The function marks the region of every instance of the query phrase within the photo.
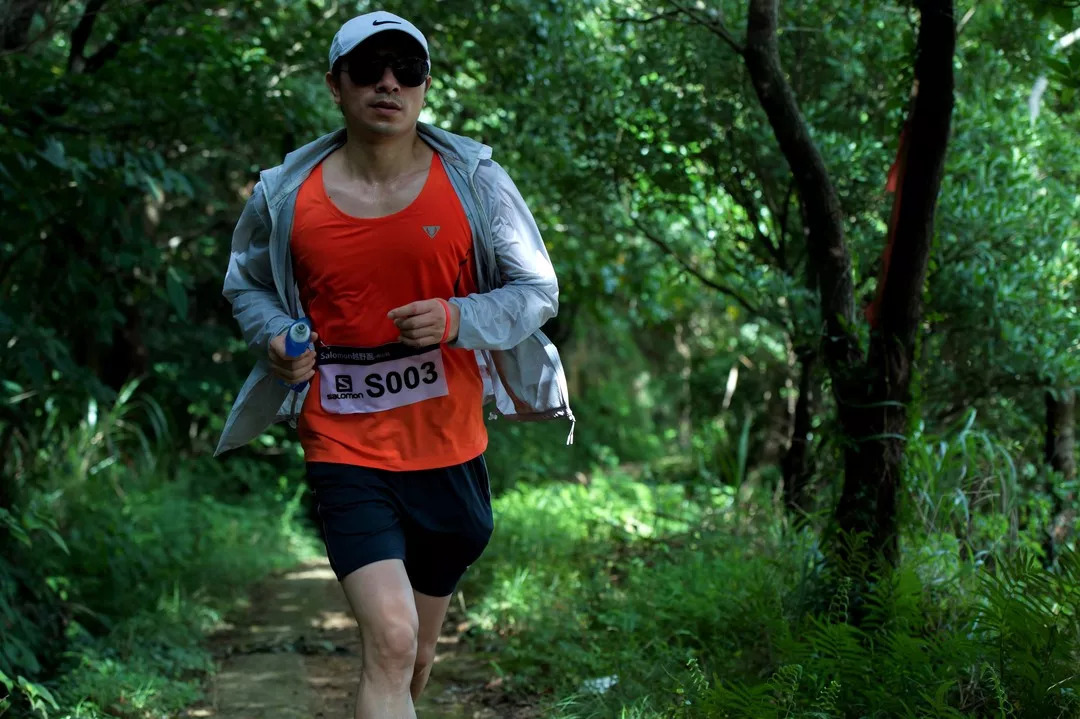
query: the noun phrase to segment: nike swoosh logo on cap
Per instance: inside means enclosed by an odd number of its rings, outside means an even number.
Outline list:
[[[373,21],[373,26],[376,26],[384,24],[401,24],[400,22],[396,21]]]

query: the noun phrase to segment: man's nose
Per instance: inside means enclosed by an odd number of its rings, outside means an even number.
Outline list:
[[[383,92],[394,92],[400,90],[400,85],[390,66],[388,64],[383,70],[382,76],[376,85],[376,91]]]

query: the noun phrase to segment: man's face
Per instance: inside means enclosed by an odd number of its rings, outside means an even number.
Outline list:
[[[383,32],[364,42],[341,60],[342,71],[338,74],[336,83],[332,74],[327,74],[327,81],[336,102],[342,109],[351,127],[367,131],[378,135],[391,136],[411,131],[415,127],[431,78],[426,73],[426,59],[420,45],[406,35],[393,32]]]

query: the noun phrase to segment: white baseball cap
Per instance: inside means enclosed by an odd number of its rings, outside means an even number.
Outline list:
[[[406,33],[419,43],[428,57],[428,44],[422,32],[407,20],[386,11],[377,11],[355,17],[343,24],[334,37],[331,46],[329,54],[330,71],[339,59],[350,52],[367,39],[383,31],[397,31]]]

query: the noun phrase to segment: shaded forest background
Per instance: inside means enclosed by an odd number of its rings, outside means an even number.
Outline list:
[[[698,2],[410,0],[390,6],[429,34],[434,80],[423,119],[490,144],[529,202],[560,275],[562,311],[545,330],[561,349],[579,422],[573,447],[563,447],[566,426],[491,423],[491,465],[501,534],[469,580],[474,648],[495,656],[510,690],[545,697],[547,716],[699,717],[712,716],[1080,716],[1080,564],[1076,560],[1076,391],[1080,381],[1080,252],[1080,16],[1068,2],[868,2],[735,0]],[[210,457],[230,405],[253,361],[220,294],[232,228],[260,170],[341,121],[322,82],[328,43],[339,24],[368,6],[321,1],[2,0],[0,15],[0,679],[8,694],[0,707],[34,716],[164,716],[192,699],[210,662],[198,641],[247,584],[313,553],[300,449],[286,426],[223,458]],[[619,674],[612,692],[582,691],[587,678]]]

